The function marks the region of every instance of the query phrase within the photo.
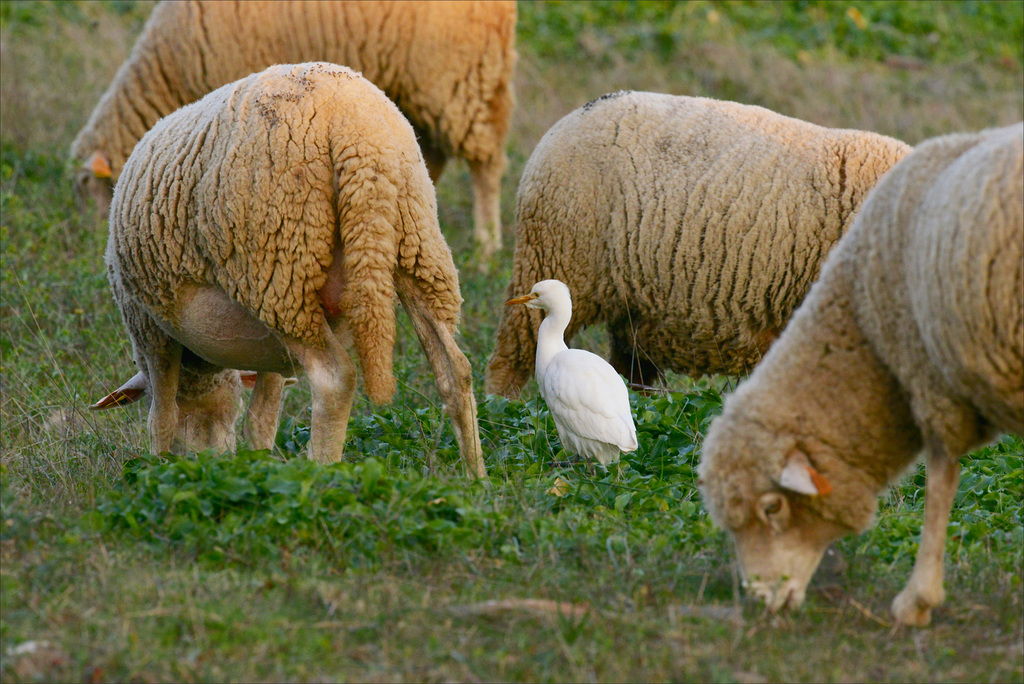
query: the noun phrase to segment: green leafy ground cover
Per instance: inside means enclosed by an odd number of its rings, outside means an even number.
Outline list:
[[[453,435],[408,321],[403,316],[395,357],[399,391],[393,406],[373,407],[360,398],[351,422],[344,463],[324,468],[304,460],[310,397],[303,383],[289,391],[275,450],[165,459],[145,453],[145,411],[139,407],[96,415],[82,409],[132,372],[129,349],[102,270],[103,224],[75,210],[64,152],[141,27],[149,7],[138,3],[1,3],[0,143],[0,677],[4,681],[391,680],[1020,681],[1024,675],[1021,576],[1024,563],[1022,442],[1010,437],[967,458],[947,543],[947,601],[927,631],[892,631],[886,610],[913,563],[923,506],[923,471],[918,469],[882,499],[878,524],[865,535],[841,541],[813,582],[806,607],[794,615],[768,617],[739,593],[728,542],[705,515],[693,481],[702,437],[734,380],[669,377],[667,393],[632,397],[641,448],[610,471],[566,462],[549,415],[531,386],[521,401],[483,396],[479,390],[510,273],[511,248],[483,273],[471,262],[471,200],[466,169],[454,164],[438,186],[442,224],[460,266],[465,304],[460,342],[473,364],[490,487],[464,480]],[[915,143],[932,134],[1010,123],[1022,118],[1021,23],[1024,7],[1016,3],[849,3],[548,3],[520,4],[518,100],[503,195],[505,221],[512,224],[516,182],[537,138],[563,114],[604,92],[630,87],[737,99],[830,125],[869,128]],[[601,352],[604,333],[590,330],[573,343]],[[13,652],[32,641],[32,653]]]
[[[734,40],[750,45],[768,44],[792,58],[807,58],[816,53],[853,60],[882,61],[896,56],[929,61],[959,61],[966,55],[1020,68],[1024,38],[1024,15],[1014,3],[986,2],[933,3],[896,3],[883,0],[836,2],[825,0],[781,0],[773,3],[770,10],[757,0],[737,2],[681,1],[631,2],[627,0],[592,3],[561,0],[522,4],[520,35],[544,58],[566,58],[579,48],[579,35],[589,33],[611,50],[625,53],[652,50],[662,58],[671,58],[682,43],[695,37]]]

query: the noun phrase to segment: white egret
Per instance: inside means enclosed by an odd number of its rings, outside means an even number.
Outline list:
[[[562,445],[566,450],[595,459],[604,466],[617,463],[620,453],[634,451],[638,445],[625,382],[603,358],[585,350],[568,348],[564,341],[564,332],[570,321],[572,312],[570,291],[560,280],[545,280],[534,284],[529,294],[510,299],[506,305],[521,304],[545,311],[546,315],[539,328],[536,357],[536,377],[541,395],[551,411]]]

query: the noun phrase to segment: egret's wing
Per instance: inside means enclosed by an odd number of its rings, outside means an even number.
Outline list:
[[[628,393],[624,381],[603,358],[583,350],[571,349],[557,354],[547,368],[540,384],[541,393],[553,414],[569,429],[584,437],[616,445],[624,451],[631,451],[637,448],[636,432],[629,404]]]

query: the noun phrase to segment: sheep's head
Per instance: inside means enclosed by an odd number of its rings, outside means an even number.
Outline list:
[[[90,201],[94,202],[99,215],[105,219],[108,215],[113,193],[114,178],[113,173],[109,159],[106,154],[97,150],[76,168],[73,183],[73,188],[79,210],[84,212]]]
[[[234,451],[236,445],[235,424],[240,415],[243,383],[254,378],[254,374],[241,375],[237,370],[224,371],[198,381],[183,369],[180,388],[176,399],[177,407],[177,424],[171,450],[175,454],[212,449],[218,452]],[[140,371],[130,380],[113,392],[89,407],[92,411],[122,407],[140,400],[148,394],[149,384],[147,375]]]
[[[224,371],[210,379],[209,385],[202,383],[188,389],[199,390],[186,393],[180,390],[177,397],[178,411],[178,422],[172,449],[174,453],[196,452],[211,449],[217,452],[233,452],[236,447],[235,425],[241,413],[243,384],[238,371]],[[183,385],[189,377],[183,372]]]
[[[829,544],[853,529],[845,518],[832,516],[828,503],[834,492],[830,479],[811,463],[817,455],[793,435],[773,431],[757,421],[729,414],[728,405],[725,413],[713,422],[704,443],[699,472],[699,486],[713,520],[729,532],[735,544],[744,587],[764,600],[772,611],[802,604],[807,586]]]

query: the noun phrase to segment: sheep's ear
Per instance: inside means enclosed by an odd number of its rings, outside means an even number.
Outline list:
[[[795,448],[788,454],[778,481],[779,486],[785,489],[809,496],[824,496],[832,491],[832,487],[826,478],[812,467],[805,453]]]
[[[87,168],[92,172],[95,177],[100,178],[112,178],[112,171],[109,160],[105,154],[99,151],[95,151],[91,156],[86,164]]]
[[[144,373],[140,372],[119,388],[102,399],[89,406],[89,410],[103,410],[122,407],[135,402],[142,398],[145,393],[148,386],[148,380]]]
[[[240,378],[244,387],[250,390],[254,388],[256,382],[257,372],[253,371],[243,371],[239,371]],[[293,377],[287,377],[284,381],[284,387],[289,387],[298,383],[297,378]]]

